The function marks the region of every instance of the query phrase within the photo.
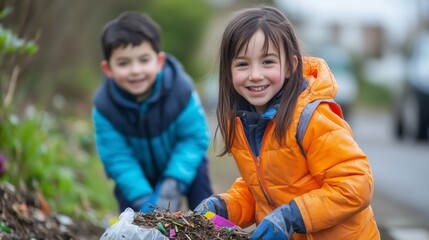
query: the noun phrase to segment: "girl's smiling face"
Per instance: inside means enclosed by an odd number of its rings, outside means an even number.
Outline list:
[[[289,77],[290,71],[286,67],[283,45],[279,51],[272,46],[274,45],[270,43],[268,47],[268,51],[265,51],[264,46],[265,38],[264,34],[261,30],[257,30],[249,41],[248,45],[241,50],[237,56],[233,59],[231,68],[233,85],[236,91],[250,103],[254,106],[258,113],[262,113],[266,111],[268,102],[280,91],[285,81],[285,79]]]

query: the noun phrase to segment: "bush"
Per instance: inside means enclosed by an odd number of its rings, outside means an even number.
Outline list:
[[[0,151],[6,161],[6,168],[4,173],[0,176],[0,180],[9,182],[15,185],[24,185],[28,188],[36,191],[45,197],[52,209],[56,212],[97,221],[101,221],[100,217],[106,213],[116,209],[113,196],[108,198],[103,196],[111,196],[112,185],[107,183],[101,163],[97,158],[92,137],[93,131],[90,124],[84,121],[76,120],[68,120],[55,118],[48,113],[38,109],[34,106],[27,104],[24,110],[17,108],[18,103],[13,101],[19,73],[19,67],[14,65],[11,77],[7,76],[8,70],[0,72]],[[38,50],[34,42],[25,40],[18,37],[10,30],[0,25],[0,63],[6,58],[24,54],[30,56]],[[12,10],[6,8],[0,11],[0,19]]]
[[[16,185],[24,184],[29,188],[42,193],[54,211],[77,217],[81,217],[98,221],[100,216],[116,208],[112,200],[103,196],[110,196],[111,185],[107,184],[101,164],[92,148],[93,143],[89,140],[91,131],[82,121],[77,121],[74,125],[66,124],[74,134],[66,136],[60,131],[54,119],[47,114],[36,111],[33,107],[29,107],[24,117],[21,119],[10,111],[6,111],[0,126],[0,145],[7,163],[7,168],[5,174],[1,179]]]

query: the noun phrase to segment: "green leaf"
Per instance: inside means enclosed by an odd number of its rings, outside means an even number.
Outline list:
[[[32,41],[27,41],[20,38],[16,36],[13,32],[8,29],[4,28],[0,23],[0,54],[1,52],[8,53],[26,53],[31,55],[35,53],[37,51],[37,47],[35,43]]]
[[[5,17],[11,13],[12,11],[12,7],[8,6],[7,5],[4,9],[0,10],[0,19]]]

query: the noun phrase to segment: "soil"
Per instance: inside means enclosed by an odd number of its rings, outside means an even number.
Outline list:
[[[191,239],[204,240],[211,240],[215,239],[224,240],[245,240],[249,239],[250,234],[237,226],[233,227],[215,227],[215,225],[204,216],[196,212],[190,211],[184,213],[180,212],[173,212],[166,210],[160,210],[154,209],[153,211],[146,213],[137,213],[134,217],[133,224],[142,227],[156,228],[165,236],[175,240],[187,240]]]
[[[75,220],[67,216],[53,213],[42,196],[36,192],[29,191],[23,187],[18,188],[6,183],[0,183],[0,240],[37,240],[41,239],[56,240],[98,240],[107,230],[88,222],[80,220]],[[213,223],[200,214],[190,211],[185,213],[179,212],[171,212],[167,210],[159,210],[155,208],[153,211],[146,213],[139,212],[135,214],[133,224],[141,227],[157,229],[165,236],[175,240],[204,240],[208,239],[213,240],[230,240],[234,239],[239,240],[245,240],[249,238],[249,233],[237,227],[233,228],[224,228],[215,227]]]
[[[89,222],[78,220],[74,220],[68,216],[53,213],[42,196],[34,192],[29,191],[23,187],[17,188],[12,185],[5,183],[0,183],[0,240],[37,240],[41,239],[58,240],[98,240],[105,230]]]

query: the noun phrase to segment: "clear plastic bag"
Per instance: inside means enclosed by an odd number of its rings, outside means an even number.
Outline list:
[[[162,235],[162,233],[156,229],[150,228],[143,228],[133,224],[132,223],[134,219],[134,212],[131,208],[127,208],[124,212],[121,213],[119,217],[119,221],[114,224],[106,229],[106,230],[101,237],[100,240],[135,240],[139,239],[150,240],[169,240],[166,236]]]

